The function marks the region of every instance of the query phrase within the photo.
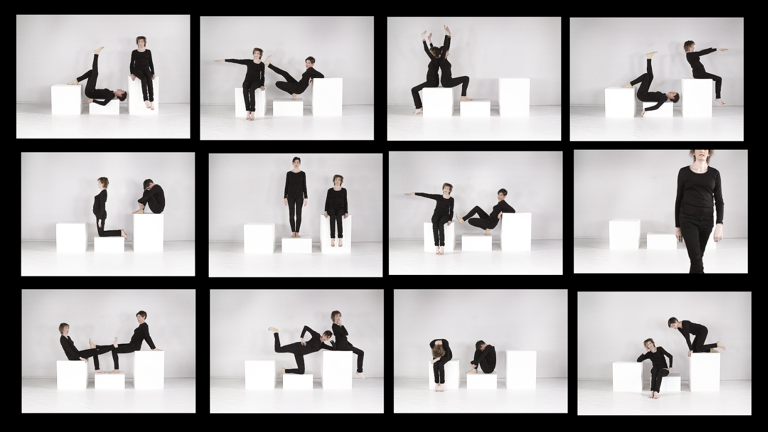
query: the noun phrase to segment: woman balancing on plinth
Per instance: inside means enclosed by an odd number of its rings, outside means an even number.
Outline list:
[[[330,226],[331,246],[335,248],[336,228],[338,226],[338,233],[339,247],[343,247],[343,221],[342,216],[345,220],[349,216],[348,212],[347,193],[347,189],[340,187],[344,180],[343,176],[336,174],[333,178],[334,187],[328,189],[325,205],[324,217],[328,218],[330,214]]]
[[[692,353],[719,353],[715,348],[725,349],[726,347],[718,341],[713,344],[704,344],[709,329],[703,325],[691,322],[687,320],[679,321],[674,317],[668,319],[668,328],[678,330],[684,337],[689,348],[688,355],[690,357]],[[696,336],[695,337],[692,343],[690,339],[690,333]]]
[[[663,377],[668,376],[669,372],[672,368],[673,356],[660,346],[657,348],[652,338],[648,338],[643,342],[645,349],[643,353],[638,357],[637,362],[641,362],[647,359],[650,359],[652,363],[651,376],[651,383],[650,387],[651,393],[650,398],[658,399],[658,395]],[[664,356],[668,357],[670,362],[668,368]]]
[[[133,82],[137,78],[141,80],[142,93],[145,107],[154,111],[154,97],[153,80],[156,79],[154,65],[152,59],[151,51],[145,48],[146,44],[146,37],[142,36],[138,36],[135,41],[139,48],[132,51],[129,69]]]
[[[444,339],[436,339],[430,342],[430,347],[432,350],[432,360],[435,384],[435,392],[444,392],[443,384],[445,383],[445,366],[452,358],[452,353],[448,341]]]
[[[363,365],[364,351],[352,345],[347,339],[348,333],[346,328],[342,323],[341,316],[342,318],[341,312],[337,311],[332,311],[331,316],[333,323],[332,328],[335,338],[335,342],[331,342],[334,348],[339,351],[351,351],[357,355],[357,369],[356,374],[364,379],[367,379],[363,374]]]
[[[300,170],[301,160],[298,156],[292,159],[293,170],[287,172],[286,177],[284,195],[284,204],[289,207],[289,219],[292,232],[292,237],[296,238],[300,237],[299,232],[301,224],[302,206],[307,206],[308,200],[306,181],[306,173]]]
[[[429,48],[427,47],[427,43],[424,38],[427,32],[425,30],[421,35],[424,50],[430,59],[425,82],[414,87],[411,90],[416,110],[412,113],[415,115],[423,112],[423,108],[421,100],[419,96],[419,91],[425,88],[429,87],[431,88],[439,86],[439,79],[438,75],[439,65],[439,59],[441,55],[441,49],[432,45],[431,39],[432,33],[429,33]],[[444,45],[448,43],[449,37],[446,33],[444,41]]]
[[[125,100],[127,96],[127,91],[120,89],[113,91],[106,88],[102,89],[96,89],[98,74],[98,64],[99,54],[104,47],[98,47],[94,52],[94,56],[91,70],[89,70],[75,80],[67,84],[72,85],[77,85],[80,81],[88,80],[84,91],[89,103],[96,103],[100,105],[106,106],[112,99],[117,98],[121,101]]]
[[[445,243],[444,224],[451,225],[453,216],[454,200],[450,195],[452,191],[452,185],[448,183],[443,183],[443,195],[420,193],[406,193],[405,196],[412,196],[414,195],[435,200],[436,204],[431,220],[433,230],[434,242],[436,249],[436,254],[443,255]]]
[[[93,212],[97,220],[97,232],[100,237],[121,236],[127,239],[127,235],[123,229],[117,230],[105,230],[105,227],[107,215],[106,207],[107,195],[107,190],[109,183],[108,178],[104,177],[97,178],[97,185],[101,191],[94,197]]]
[[[300,342],[296,342],[288,345],[281,346],[279,338],[279,330],[273,327],[269,327],[268,330],[274,333],[274,342],[275,352],[280,353],[293,353],[298,367],[294,369],[281,368],[280,374],[290,373],[295,374],[304,374],[305,371],[304,356],[318,351],[322,349],[334,350],[334,348],[324,343],[331,338],[332,334],[328,329],[321,335],[305,325],[300,336]],[[307,331],[312,335],[312,339],[305,341],[304,336]]]
[[[69,335],[70,326],[66,323],[61,323],[59,327],[60,335],[60,342],[65,354],[69,360],[74,361],[80,360],[81,361],[88,362],[88,358],[93,357],[94,361],[95,374],[104,373],[100,368],[98,355],[111,351],[113,348],[117,347],[117,339],[116,337],[113,345],[101,346],[96,346],[89,337],[89,344],[92,349],[84,350],[78,350]]]
[[[149,333],[149,329],[148,325],[145,321],[147,317],[147,313],[142,310],[136,313],[136,317],[139,325],[134,331],[129,343],[125,344],[117,344],[117,338],[115,338],[115,347],[112,351],[112,355],[115,369],[111,373],[119,373],[119,359],[118,354],[130,353],[141,350],[142,344],[145,339],[152,351],[163,351],[155,346]]]
[[[453,78],[451,70],[452,66],[448,59],[449,52],[451,41],[451,33],[448,27],[444,26],[446,34],[446,42],[442,48],[441,46],[441,58],[439,59],[439,63],[441,74],[441,84],[443,87],[450,88],[457,86],[460,84],[462,85],[461,97],[461,101],[472,101],[466,95],[469,82],[469,77],[465,76],[457,77]]]
[[[644,117],[645,112],[655,110],[662,106],[662,104],[668,100],[671,100],[674,104],[680,100],[680,94],[673,91],[667,93],[657,92],[649,92],[650,85],[654,77],[651,63],[653,55],[657,53],[657,51],[653,51],[653,52],[646,54],[647,62],[647,72],[643,74],[622,88],[631,88],[636,84],[640,83],[637,93],[637,97],[640,101],[647,102],[658,102],[654,106],[643,109],[641,116]]]
[[[456,216],[460,224],[462,224],[466,221],[471,225],[485,230],[485,235],[490,235],[490,231],[497,226],[498,221],[502,219],[502,213],[515,213],[515,209],[508,204],[505,200],[507,193],[506,189],[501,188],[497,193],[497,197],[498,203],[493,206],[491,214],[489,215],[482,210],[479,206],[475,206],[464,218]],[[479,217],[469,219],[476,214]]]
[[[691,40],[684,42],[684,48],[686,55],[686,59],[692,67],[692,73],[694,78],[699,79],[712,79],[715,83],[716,101],[722,105],[726,104],[721,97],[722,78],[713,74],[707,73],[703,65],[700,60],[701,56],[717,51],[726,51],[728,48],[710,48],[697,52],[695,50],[695,42]]]
[[[280,81],[276,82],[276,86],[287,93],[292,95],[292,99],[295,100],[297,95],[303,93],[312,82],[314,78],[324,78],[324,75],[315,69],[314,70],[315,58],[310,56],[305,59],[305,70],[303,73],[300,81],[296,81],[291,75],[271,64],[271,54],[265,61],[266,66],[283,77],[287,81]]]
[[[246,74],[242,86],[244,100],[247,120],[254,120],[255,112],[255,92],[258,88],[261,92],[265,90],[264,84],[265,74],[265,64],[260,61],[264,50],[255,47],[252,52],[254,59],[232,59],[214,60],[217,62],[227,62],[239,64],[247,66]]]

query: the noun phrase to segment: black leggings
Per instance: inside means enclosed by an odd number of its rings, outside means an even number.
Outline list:
[[[152,74],[148,68],[139,69],[132,67],[130,71],[134,75],[141,81],[141,84],[143,96],[143,100],[152,102],[154,101],[153,86]]]
[[[717,344],[704,344],[708,331],[705,326],[694,339],[691,344],[693,348],[693,353],[709,353],[711,348],[717,348]]]
[[[94,57],[92,65],[92,69],[86,72],[81,76],[77,78],[78,83],[83,81],[87,79],[88,81],[85,88],[85,93],[86,97],[92,98],[95,96],[93,92],[95,92],[98,75],[98,54],[94,54]]]
[[[465,76],[457,77],[447,79],[442,79],[441,83],[443,87],[450,88],[454,87],[460,84],[462,85],[462,91],[461,96],[466,97],[467,88],[469,83],[469,77]]]
[[[642,83],[638,89],[637,94],[637,98],[642,101],[644,96],[648,93],[652,81],[654,76],[652,70],[651,59],[647,59],[647,73],[643,74],[631,82],[631,85],[635,85],[638,83]]]
[[[448,215],[443,215],[433,214],[431,219],[433,230],[434,242],[435,246],[445,246],[444,224],[448,222],[450,219]]]
[[[428,81],[416,86],[411,89],[412,95],[414,100],[415,108],[418,109],[422,108],[422,103],[418,92],[423,89],[427,87],[438,87],[438,82],[432,81]]]
[[[278,68],[272,64],[268,66],[275,72],[282,76],[287,81],[279,81],[275,84],[279,89],[284,91],[291,95],[298,92],[298,83],[291,75],[284,71]]]
[[[301,223],[301,218],[303,202],[303,197],[292,197],[288,197],[289,216],[290,224],[292,232],[299,232],[300,227]],[[293,221],[295,216],[295,222]]]
[[[715,90],[717,99],[721,98],[721,94],[722,78],[716,75],[705,72],[701,72],[693,71],[693,77],[697,79],[710,79],[714,80],[715,84]]]
[[[99,237],[121,236],[122,234],[121,230],[104,230],[105,226],[106,218],[102,219],[101,220],[101,226],[100,228],[98,223],[99,219],[98,216],[97,219],[97,229]]]
[[[111,345],[106,346],[98,346],[94,349],[82,350],[78,352],[79,357],[86,358],[93,357],[94,367],[96,371],[100,370],[98,355],[111,351],[114,347]],[[78,358],[74,359],[67,357],[72,361],[77,360],[81,360]]]
[[[245,106],[246,111],[255,112],[255,91],[259,88],[258,81],[254,80],[249,80],[245,79],[242,85],[242,89],[244,98]]]
[[[298,342],[283,346],[280,346],[279,335],[278,333],[274,333],[275,343],[275,352],[280,353],[293,353],[297,364],[297,369],[286,369],[285,373],[304,374],[305,370],[305,365],[303,356],[300,352],[302,343]]]
[[[343,238],[343,221],[344,209],[330,209],[327,211],[330,221],[330,232],[331,238],[335,237],[341,239]],[[336,226],[338,226],[338,237],[335,236],[336,230]]]
[[[480,206],[475,206],[463,219],[471,225],[482,229],[486,229],[490,228],[490,216],[479,207]],[[478,218],[468,219],[475,215],[476,213],[479,217]]]
[[[118,347],[112,349],[112,355],[115,369],[119,369],[119,361],[118,354],[131,353],[135,352],[137,350],[130,342],[125,344],[118,344]]]
[[[357,373],[363,373],[363,367],[364,351],[356,347],[349,343],[342,345],[336,345],[336,350],[341,351],[351,351],[357,355]]]
[[[664,368],[652,367],[651,372],[651,391],[659,392],[662,380],[662,378],[669,375],[669,371]]]
[[[438,361],[433,364],[433,367],[435,383],[444,384],[445,382],[445,370],[444,368],[446,363],[452,359],[452,353],[447,353]]]
[[[680,228],[690,260],[690,268],[689,273],[704,273],[703,262],[703,255],[711,232],[713,228],[713,212],[712,207],[708,208],[694,207],[689,205],[683,204],[680,211]]]

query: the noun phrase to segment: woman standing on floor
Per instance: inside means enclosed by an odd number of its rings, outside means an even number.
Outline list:
[[[292,161],[294,169],[286,173],[286,178],[284,194],[284,204],[289,207],[289,217],[292,233],[292,237],[296,238],[300,237],[299,232],[301,223],[302,205],[303,200],[303,206],[307,206],[308,200],[306,181],[306,173],[300,170],[301,160],[299,157],[294,157]]]
[[[439,60],[441,48],[433,47],[431,40],[431,32],[428,37],[429,41],[429,48],[427,47],[427,43],[424,38],[427,31],[424,31],[421,35],[424,50],[430,59],[430,63],[428,65],[428,69],[425,82],[414,87],[411,90],[416,110],[412,113],[415,115],[423,112],[423,106],[418,92],[427,87],[439,87],[439,82],[438,72],[439,66]],[[444,41],[444,45],[448,43],[449,37],[447,34]]]
[[[343,224],[342,215],[345,220],[348,216],[347,190],[341,187],[343,180],[343,176],[336,174],[333,178],[334,187],[330,188],[327,193],[324,216],[328,218],[330,214],[330,224],[331,246],[335,248],[335,241],[336,233],[335,228],[338,227],[339,248],[343,246]]]
[[[673,356],[660,346],[657,348],[654,343],[653,339],[649,338],[644,341],[645,351],[638,357],[637,362],[641,362],[647,359],[652,360],[651,379],[651,393],[650,398],[658,399],[658,395],[663,376],[669,376],[669,372],[672,368]],[[670,363],[668,369],[664,357],[666,355],[669,359]]]
[[[107,216],[106,206],[107,196],[107,189],[109,182],[108,178],[104,177],[97,178],[97,184],[100,190],[100,192],[94,197],[93,212],[97,220],[97,229],[99,237],[120,236],[127,238],[127,235],[123,229],[117,230],[106,230],[104,229]]]
[[[695,42],[691,40],[684,42],[684,48],[686,55],[686,59],[692,67],[692,73],[694,78],[699,79],[712,79],[715,83],[716,101],[722,105],[726,104],[721,97],[722,78],[716,75],[707,73],[703,65],[700,60],[701,56],[717,51],[724,51],[728,48],[709,48],[695,53]]]
[[[232,59],[214,60],[217,62],[227,62],[239,64],[247,66],[246,74],[242,86],[247,120],[254,120],[255,106],[255,92],[257,89],[264,91],[265,64],[260,61],[264,50],[255,47],[252,52],[254,59]]]
[[[453,216],[454,200],[450,195],[452,191],[452,185],[448,183],[443,183],[443,195],[420,193],[406,193],[405,196],[412,196],[414,195],[435,200],[436,204],[431,220],[433,229],[434,243],[436,247],[436,254],[443,255],[445,243],[444,224],[451,225]]]
[[[436,392],[443,392],[444,388],[442,387],[445,382],[445,364],[452,359],[452,352],[447,340],[443,339],[436,339],[430,342],[430,347],[432,350],[432,360],[435,383],[436,384],[435,389]]]
[[[447,58],[449,54],[451,39],[451,34],[448,27],[444,26],[446,34],[446,41],[444,45],[441,49],[442,54],[439,63],[441,74],[441,83],[442,87],[451,88],[462,84],[461,101],[472,101],[466,95],[470,77],[464,76],[453,78],[451,70],[452,65]]]
[[[137,36],[136,41],[138,48],[132,52],[129,66],[129,70],[131,74],[131,79],[135,81],[138,76],[141,82],[143,98],[146,107],[154,111],[154,98],[153,81],[155,78],[155,71],[152,59],[151,51],[145,48],[146,44],[146,37],[142,36]]]
[[[709,166],[710,157],[714,155],[714,150],[690,150],[689,155],[693,156],[693,165],[683,167],[679,170],[677,184],[677,195],[675,203],[675,215],[676,237],[680,243],[684,238],[690,261],[690,273],[704,273],[703,262],[703,256],[709,236],[713,227],[713,204],[717,214],[717,223],[714,234],[714,242],[720,242],[723,237],[723,202],[721,186],[721,177],[719,171]]]

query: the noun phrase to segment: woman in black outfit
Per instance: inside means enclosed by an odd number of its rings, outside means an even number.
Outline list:
[[[164,192],[161,186],[155,183],[150,179],[145,179],[143,186],[144,189],[142,198],[139,198],[138,201],[140,208],[132,214],[145,214],[144,209],[148,205],[153,214],[160,214],[164,210],[165,204]]]
[[[65,354],[69,360],[74,361],[80,360],[81,361],[88,362],[87,358],[94,357],[94,363],[95,373],[105,373],[100,370],[98,355],[111,351],[115,347],[117,346],[117,337],[115,340],[114,345],[100,346],[96,346],[89,338],[89,342],[91,349],[85,350],[78,350],[69,336],[69,324],[65,323],[60,323],[59,330],[61,334],[60,341],[61,345],[64,350]]]
[[[721,179],[719,171],[707,165],[715,150],[690,150],[689,154],[693,157],[694,161],[692,165],[681,168],[678,174],[677,187],[677,195],[675,203],[675,215],[676,237],[680,243],[685,239],[685,243],[691,263],[689,273],[704,273],[703,262],[703,256],[709,236],[713,227],[713,201],[717,216],[717,223],[714,234],[714,242],[720,242],[723,237],[723,202],[721,186]]]
[[[293,157],[292,163],[294,168],[286,174],[286,178],[284,194],[284,204],[289,207],[289,218],[292,231],[292,237],[296,238],[300,237],[298,233],[301,225],[302,203],[303,200],[303,206],[307,206],[308,200],[305,172],[301,171],[299,168],[301,164],[301,159],[297,157]],[[295,215],[295,223],[294,220],[294,213]]]
[[[472,101],[466,95],[470,77],[464,76],[453,78],[451,70],[452,65],[448,60],[451,38],[451,34],[448,27],[444,26],[446,34],[446,41],[441,50],[442,55],[439,61],[439,63],[441,74],[441,85],[447,88],[451,88],[461,84],[462,86],[461,101]]]
[[[416,109],[413,114],[415,115],[423,112],[423,109],[420,97],[418,92],[427,87],[439,87],[439,81],[438,72],[439,66],[440,48],[435,47],[432,45],[431,38],[432,34],[430,33],[428,37],[429,41],[429,48],[427,47],[427,43],[424,38],[427,31],[424,31],[421,35],[424,50],[430,59],[430,63],[428,65],[428,69],[425,82],[412,88],[411,90]],[[444,45],[448,43],[448,34],[445,37]]]
[[[143,99],[147,108],[154,110],[154,103],[153,81],[155,78],[155,71],[152,59],[151,51],[146,49],[146,39],[143,35],[136,38],[138,49],[132,51],[129,69],[133,82],[138,77],[141,83]]]
[[[436,383],[435,390],[437,392],[443,392],[444,390],[442,386],[445,382],[445,364],[452,359],[452,352],[447,340],[443,339],[436,339],[430,342],[430,347],[432,350],[434,378]]]
[[[275,352],[280,353],[293,353],[298,367],[294,369],[288,369],[282,368],[280,374],[290,373],[297,374],[304,374],[305,371],[304,356],[318,351],[322,349],[333,350],[335,349],[323,342],[330,340],[332,333],[327,329],[322,335],[305,325],[300,336],[300,342],[297,342],[283,346],[280,345],[279,334],[279,330],[273,327],[269,327],[268,330],[274,332],[275,346]],[[304,341],[304,336],[307,331],[313,336],[309,341]]]
[[[443,255],[445,243],[444,224],[451,225],[453,216],[454,200],[450,195],[452,191],[452,184],[443,183],[443,195],[420,193],[405,193],[406,197],[415,195],[426,198],[432,199],[436,201],[436,206],[431,219],[433,230],[434,241],[436,248],[436,254]]]
[[[644,340],[645,351],[638,357],[637,362],[641,362],[647,359],[652,360],[651,379],[650,389],[651,393],[650,398],[658,399],[658,395],[663,377],[668,376],[672,368],[673,356],[660,346],[657,348],[652,338]],[[670,363],[668,369],[664,357],[666,355],[669,359]]]
[[[684,337],[689,348],[688,357],[693,353],[719,353],[715,348],[725,349],[725,346],[718,341],[713,344],[704,344],[709,329],[703,325],[691,322],[687,320],[679,321],[673,317],[668,320],[669,328],[678,330]],[[690,341],[690,333],[695,336],[693,342]]]
[[[84,91],[89,103],[96,103],[100,105],[106,106],[112,99],[117,98],[121,101],[125,100],[127,96],[127,92],[125,90],[119,89],[112,91],[108,89],[96,89],[96,85],[98,76],[98,58],[100,51],[105,47],[98,47],[94,52],[94,56],[92,65],[92,69],[88,71],[74,81],[67,83],[70,85],[76,85],[80,82],[87,79],[88,81]],[[102,99],[105,101],[102,102],[96,99]]]
[[[338,231],[339,247],[343,247],[343,222],[342,218],[348,218],[347,189],[340,187],[343,182],[343,176],[336,174],[333,179],[334,186],[328,190],[325,205],[325,210],[324,215],[326,218],[331,217],[330,224],[331,246],[335,246],[335,229],[338,225]]]
[[[337,351],[351,351],[357,355],[357,369],[356,374],[364,379],[368,379],[363,375],[363,365],[364,351],[352,345],[347,339],[348,333],[341,320],[341,313],[338,311],[332,311],[331,316],[333,322],[332,329],[336,341],[331,343]]]
[[[643,109],[641,116],[644,117],[645,112],[658,109],[662,104],[668,100],[670,100],[674,103],[678,102],[680,98],[679,93],[672,91],[665,94],[661,92],[650,92],[649,89],[654,76],[653,75],[651,60],[656,51],[646,54],[647,62],[647,72],[643,74],[622,88],[631,88],[636,84],[641,83],[641,84],[637,92],[637,99],[643,102],[658,102],[654,106]]]
[[[477,373],[478,365],[486,374],[491,373],[495,370],[496,362],[496,354],[495,347],[486,343],[482,340],[476,342],[476,349],[473,360],[471,361],[472,369],[466,373]]]
[[[97,178],[97,184],[100,190],[100,192],[94,197],[93,212],[97,220],[97,230],[100,237],[121,236],[127,239],[127,235],[123,229],[117,230],[105,230],[105,221],[107,217],[106,205],[107,197],[107,189],[109,182],[108,178],[104,177]]]
[[[494,206],[490,215],[484,212],[479,206],[475,206],[464,218],[458,216],[457,218],[460,224],[465,222],[465,218],[470,225],[486,230],[485,231],[485,235],[490,235],[490,230],[496,227],[504,212],[509,213],[515,213],[515,209],[510,206],[505,200],[508,192],[502,188],[497,193],[498,203]],[[469,219],[477,214],[478,218]]]
[[[265,61],[266,66],[283,77],[287,81],[282,81],[276,82],[276,86],[287,93],[292,95],[292,99],[295,100],[297,95],[303,93],[312,82],[313,78],[324,78],[324,75],[318,71],[314,69],[315,59],[311,56],[305,59],[305,70],[300,81],[296,81],[291,75],[271,64],[270,62],[271,54]]]
[[[684,43],[684,49],[686,53],[686,60],[688,61],[692,68],[693,77],[697,79],[712,79],[715,83],[716,101],[722,105],[725,104],[721,97],[722,78],[716,75],[707,73],[703,65],[700,60],[701,56],[717,51],[724,51],[728,48],[709,48],[695,53],[695,42],[690,40]]]
[[[119,373],[119,361],[118,354],[129,353],[141,350],[142,343],[145,339],[152,351],[163,351],[155,346],[149,334],[148,324],[145,321],[147,314],[144,310],[137,312],[136,317],[140,325],[135,329],[133,334],[129,343],[125,344],[117,344],[117,337],[115,340],[116,347],[112,350],[112,355],[115,369],[111,373]]]
[[[247,66],[246,75],[242,85],[245,107],[247,113],[246,120],[255,120],[255,93],[256,89],[263,91],[265,90],[264,84],[265,76],[265,64],[260,61],[264,50],[255,47],[252,52],[254,59],[230,59],[214,60],[217,62],[227,62],[239,64]]]

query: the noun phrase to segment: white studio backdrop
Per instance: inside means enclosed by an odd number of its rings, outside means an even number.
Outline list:
[[[500,379],[506,378],[506,350],[537,351],[537,378],[568,378],[567,336],[568,332],[567,290],[457,290],[394,290],[394,378],[427,378],[427,364],[432,359],[429,344],[433,339],[445,339],[449,342],[454,359],[460,359],[460,374],[468,371],[474,355],[476,341],[481,340],[496,347],[497,363],[495,371]]]
[[[384,295],[383,290],[211,290],[211,305],[210,378],[244,378],[244,360],[275,360],[277,372],[282,368],[296,368],[295,357],[289,353],[275,353],[274,348],[274,337],[269,327],[279,328],[280,345],[286,345],[300,341],[301,331],[305,325],[321,334],[326,330],[332,330],[331,312],[338,309],[342,314],[342,321],[348,332],[348,341],[364,351],[363,373],[370,378],[384,378]],[[304,356],[306,373],[313,373],[315,378],[320,378],[322,373],[321,351]],[[307,332],[304,340],[309,340],[313,337]],[[353,363],[357,365],[357,356],[353,354]],[[356,370],[350,364],[350,375]]]
[[[574,238],[608,238],[610,220],[624,218],[641,219],[641,237],[645,238],[648,232],[675,233],[675,221],[674,212],[677,193],[677,179],[680,168],[693,164],[693,158],[688,155],[689,150],[578,150],[574,152]],[[720,171],[724,206],[724,238],[747,238],[747,150],[715,150],[715,155],[710,158],[710,166]]]
[[[353,219],[354,242],[379,242],[383,240],[383,162],[381,154],[210,154],[209,159],[209,241],[243,242],[243,225],[247,223],[275,223],[276,237],[290,234],[289,209],[284,203],[286,173],[293,168],[291,164],[294,157],[300,157],[302,162],[300,169],[306,173],[308,205],[302,208],[301,236],[312,236],[319,243],[319,215],[323,214],[328,189],[333,187],[332,177],[337,174],[344,176],[342,187],[347,189],[349,214]],[[328,219],[323,218],[323,223],[330,223]]]
[[[453,77],[466,76],[470,78],[467,96],[472,99],[490,99],[493,106],[498,106],[498,78],[530,78],[530,105],[561,105],[561,17],[488,17],[484,18],[438,17],[433,18],[391,17],[387,20],[387,105],[414,105],[410,89],[426,81],[427,67],[430,61],[423,49],[420,34],[424,31],[432,32],[432,44],[438,47],[443,45],[445,33],[443,25],[447,25],[453,34],[448,59],[452,65]],[[457,86],[455,92],[457,100],[461,86]]]
[[[22,218],[21,241],[53,241],[56,237],[56,222],[86,222],[89,243],[97,234],[96,219],[92,212],[94,199],[99,192],[96,179],[106,176],[109,180],[108,188],[106,230],[124,229],[131,240],[133,233],[133,212],[138,210],[138,199],[142,197],[144,179],[151,179],[163,188],[166,199],[164,233],[164,241],[195,241],[195,153],[21,153],[21,189],[22,193],[21,212]],[[145,211],[152,213],[147,206]]]
[[[562,239],[563,206],[562,152],[389,152],[389,240],[414,240],[423,238],[423,222],[430,222],[436,201],[416,196],[404,196],[409,192],[421,192],[441,195],[443,182],[453,185],[452,197],[454,197],[455,206],[453,223],[458,223],[456,216],[464,216],[477,204],[489,215],[497,202],[497,191],[503,187],[508,193],[506,200],[517,212],[532,213],[532,239]],[[481,234],[482,230],[465,223],[456,227],[457,236],[464,233]],[[500,240],[500,231],[496,229],[491,231],[495,240]]]
[[[664,92],[674,91],[682,92],[681,78],[692,79],[692,69],[686,58],[683,46],[686,41],[694,40],[696,52],[708,48],[728,48],[728,51],[717,51],[701,57],[701,61],[707,72],[723,78],[722,95],[726,107],[744,105],[744,18],[570,18],[570,105],[604,105],[604,88],[623,86],[646,72],[646,53],[657,51],[652,60],[654,78],[650,90]],[[719,106],[713,95],[713,105]]]
[[[725,350],[720,349],[721,361],[720,371],[722,380],[747,380],[752,378],[751,368],[752,348],[751,292],[681,292],[662,291],[658,292],[578,292],[578,379],[595,380],[612,380],[612,363],[616,361],[635,361],[644,352],[643,341],[651,337],[657,346],[661,346],[673,356],[673,366],[670,372],[680,374],[683,380],[688,380],[689,370],[688,346],[680,332],[669,328],[666,321],[673,317],[703,325],[708,328],[707,344],[719,341],[726,346]],[[651,360],[645,360],[643,367],[645,381],[650,380]],[[690,335],[692,343],[695,336]]]
[[[151,52],[156,75],[162,78],[162,103],[190,103],[190,17],[186,15],[41,15],[32,16],[16,15],[16,103],[50,103],[51,85],[70,82],[92,68],[93,50],[101,46],[105,47],[99,56],[99,74],[96,88],[126,89],[132,50],[137,49],[136,36],[146,36],[148,48]]]
[[[373,105],[374,83],[374,35],[373,17],[200,17],[200,105],[234,105],[234,88],[241,87],[246,73],[246,66],[237,64],[213,61],[219,59],[253,59],[253,48],[263,49],[263,60],[272,54],[272,64],[290,74],[298,82],[305,69],[305,59],[311,55],[316,61],[314,68],[328,78],[343,78],[343,105]],[[275,83],[285,79],[265,66],[265,86],[268,106],[276,98],[289,98],[289,94],[277,88]],[[306,102],[311,101],[312,90],[311,86],[298,97]]]
[[[135,314],[141,310],[146,312],[150,335],[156,347],[165,351],[165,378],[187,378],[196,376],[196,347],[195,290],[155,290],[151,289],[131,290],[114,289],[106,290],[58,290],[30,289],[22,291],[22,378],[56,378],[56,361],[67,359],[60,342],[59,324],[66,323],[70,325],[70,337],[79,351],[89,349],[89,337],[97,345],[112,345],[116,336],[119,343],[129,343],[135,329],[139,326]],[[133,378],[134,354],[119,354],[120,368],[129,380]],[[101,370],[111,371],[113,367],[112,352],[99,355]],[[93,357],[88,362],[89,377],[94,375]],[[143,340],[142,351],[151,350],[147,343]]]

